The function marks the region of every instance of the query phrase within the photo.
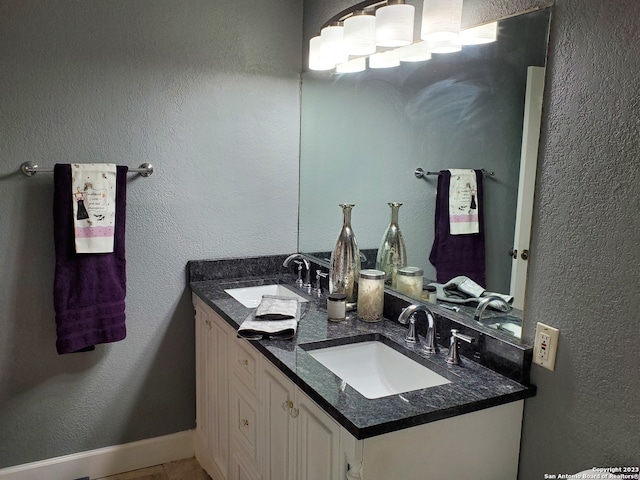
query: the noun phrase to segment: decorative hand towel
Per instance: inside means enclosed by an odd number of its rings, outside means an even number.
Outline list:
[[[256,318],[262,318],[266,320],[278,320],[291,319],[297,316],[299,308],[298,301],[290,297],[273,295],[263,295],[261,301],[256,310],[255,314]]]
[[[240,337],[251,340],[259,340],[267,337],[273,339],[289,339],[295,336],[300,316],[299,304],[297,300],[287,297],[264,295],[260,304],[252,314],[243,321],[236,334]]]
[[[436,269],[436,281],[443,284],[455,277],[462,275],[469,277],[478,284],[482,286],[486,285],[485,276],[485,253],[483,197],[482,171],[475,171],[477,192],[476,205],[478,213],[478,223],[479,229],[478,233],[461,235],[452,235],[450,231],[449,211],[450,185],[451,173],[447,169],[439,172],[436,198],[435,217],[435,236],[429,259]]]
[[[114,251],[114,236],[116,205],[116,164],[71,164],[71,191],[74,199],[73,204],[73,211],[76,253],[110,253]]]
[[[451,175],[449,187],[449,211],[450,235],[457,235],[478,233],[479,229],[478,206],[476,172],[470,169],[448,169]]]
[[[56,314],[57,334],[57,350],[59,354],[93,350],[95,345],[122,340],[126,335],[125,316],[126,276],[125,242],[126,192],[127,167],[118,166],[116,178],[116,208],[115,215],[114,248],[112,253],[90,254],[79,254],[75,252],[73,196],[71,194],[71,165],[56,164],[54,168],[54,190],[53,213],[55,250],[56,258],[54,284],[54,305]]]
[[[510,305],[513,301],[513,296],[487,291],[482,287],[466,276],[458,276],[443,284],[439,283],[431,283],[430,285],[436,287],[437,296],[438,300],[461,304],[478,304],[485,296],[497,296],[501,298]],[[487,306],[503,311],[504,306],[500,302],[492,301]]]

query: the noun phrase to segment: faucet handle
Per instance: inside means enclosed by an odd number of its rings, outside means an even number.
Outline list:
[[[471,344],[475,342],[475,338],[464,334],[458,333],[458,329],[451,329],[451,335],[449,353],[446,359],[446,363],[449,364],[455,365],[460,363],[460,359],[458,349],[458,344],[457,340],[459,339]]]
[[[303,263],[301,260],[294,260],[294,262],[297,266],[297,278],[295,282],[296,285],[301,286],[303,285],[302,275]]]
[[[318,269],[317,271],[316,269],[316,285],[314,290],[314,294],[315,293],[319,296],[322,294],[321,279],[324,278],[328,277],[328,273]]]

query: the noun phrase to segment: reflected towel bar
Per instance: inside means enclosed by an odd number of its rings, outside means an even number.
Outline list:
[[[30,177],[39,172],[46,173],[53,173],[53,169],[45,169],[41,168],[34,162],[29,161],[25,162],[21,165],[21,170],[25,175]],[[150,177],[154,170],[154,167],[149,163],[143,163],[137,168],[129,168],[128,171],[130,173],[138,173],[144,177]]]
[[[415,177],[418,178],[422,178],[428,175],[430,176],[435,175],[439,175],[440,173],[441,172],[424,171],[422,168],[418,167],[414,172]],[[491,172],[484,169],[484,168],[480,170],[483,174],[483,176],[494,176],[496,172]]]

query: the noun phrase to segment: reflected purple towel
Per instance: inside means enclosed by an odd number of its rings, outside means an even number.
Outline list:
[[[126,274],[125,244],[126,193],[127,166],[117,166],[116,191],[116,214],[113,253],[87,254],[76,254],[75,249],[73,211],[71,188],[71,167],[67,164],[56,164],[54,168],[54,200],[53,204],[54,236],[56,260],[54,284],[54,305],[56,314],[57,336],[56,348],[59,354],[93,350],[95,345],[122,340],[126,337],[125,318]]]
[[[486,288],[485,271],[485,248],[483,198],[483,175],[480,170],[476,170],[477,190],[477,200],[479,227],[479,233],[474,234],[450,235],[449,208],[449,189],[451,174],[447,169],[439,172],[437,190],[435,216],[435,237],[429,259],[436,269],[437,283],[445,283],[457,276],[463,275],[468,277],[482,286]]]

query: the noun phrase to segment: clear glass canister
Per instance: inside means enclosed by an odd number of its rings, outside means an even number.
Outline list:
[[[380,270],[370,269],[360,270],[359,279],[358,292],[357,315],[359,319],[368,322],[376,322],[383,319],[384,293],[385,272]]]
[[[423,287],[423,270],[417,267],[413,267],[410,266],[397,269],[397,289],[399,292],[416,299],[421,299]]]
[[[328,319],[332,321],[341,321],[345,319],[346,315],[346,294],[336,293],[331,294],[327,295],[327,309]]]

